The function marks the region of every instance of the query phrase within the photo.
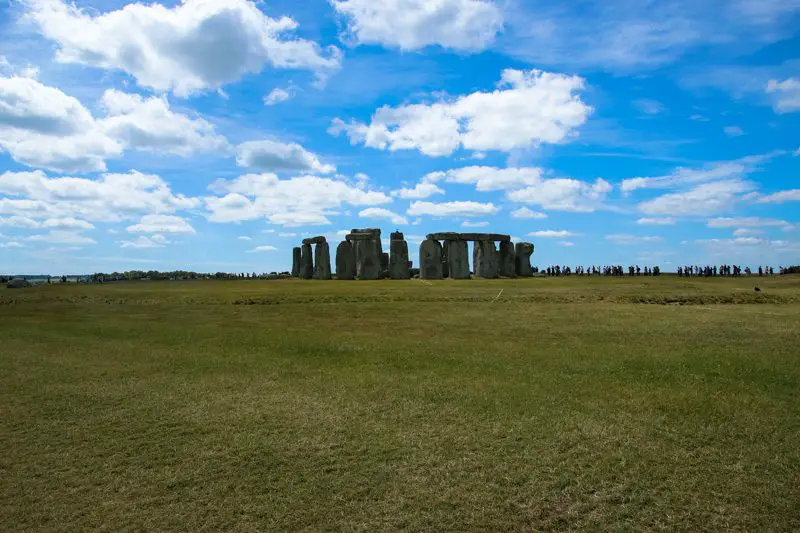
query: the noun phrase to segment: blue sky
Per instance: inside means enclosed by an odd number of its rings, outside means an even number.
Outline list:
[[[302,1],[190,0],[143,4],[118,0],[0,0],[0,272],[86,272],[140,269],[257,272],[288,270],[293,247],[305,236],[323,234],[336,243],[349,228],[370,226],[405,232],[415,261],[419,242],[431,231],[493,231],[535,243],[534,264],[657,264],[669,271],[684,263],[798,264],[800,255],[800,0],[538,2],[517,0],[312,0]]]

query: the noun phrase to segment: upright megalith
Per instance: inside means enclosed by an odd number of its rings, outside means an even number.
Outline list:
[[[293,247],[293,258],[291,274],[292,277],[300,277],[301,255],[301,247]]]
[[[314,273],[313,275],[314,279],[325,280],[331,280],[331,271],[329,245],[327,242],[321,242],[316,244],[314,258]]]
[[[534,251],[534,244],[526,242],[516,243],[515,254],[516,274],[521,277],[530,277],[532,273],[530,258]]]
[[[468,256],[468,245],[467,241],[458,239],[446,241],[447,252],[448,256],[448,267],[450,279],[470,279],[470,268]]]
[[[473,258],[473,265],[476,276],[483,278],[496,278],[498,275],[498,256],[494,241],[490,240],[476,240],[474,243]]]
[[[336,278],[342,280],[351,280],[355,279],[356,273],[356,267],[355,256],[353,246],[350,241],[342,241],[338,246],[336,252]]]
[[[313,253],[311,244],[303,244],[301,250],[300,277],[304,279],[312,279],[314,272],[313,257]]]
[[[355,240],[356,273],[358,278],[362,280],[372,280],[379,279],[381,270],[379,251],[377,243],[374,239],[366,240]]]
[[[449,246],[451,241],[445,240],[442,246],[442,273],[444,279],[450,277],[449,258]]]
[[[420,255],[420,277],[423,279],[442,279],[442,247],[438,240],[427,239],[421,243],[419,251]]]
[[[503,277],[516,277],[515,249],[513,243],[509,241],[501,241],[499,247],[499,266],[498,264],[499,275]]]
[[[391,279],[410,279],[410,271],[408,253],[408,246],[404,238],[403,234],[399,232],[391,233],[390,245],[389,271]]]

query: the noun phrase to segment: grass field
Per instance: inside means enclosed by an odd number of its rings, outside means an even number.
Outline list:
[[[800,531],[800,277],[691,280],[664,277],[627,279],[577,278],[482,281],[333,282],[275,281],[127,283],[89,286],[43,286],[22,290],[0,290],[0,531],[359,531],[702,530]]]

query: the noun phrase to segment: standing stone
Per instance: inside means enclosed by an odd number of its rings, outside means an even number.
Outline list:
[[[442,279],[442,247],[438,240],[427,239],[421,243],[419,250],[420,256],[420,277],[423,279]]]
[[[337,246],[336,257],[336,273],[337,279],[344,280],[351,280],[355,279],[356,271],[356,264],[353,246],[350,241],[343,241]]]
[[[516,272],[519,277],[530,277],[532,273],[530,258],[534,251],[534,246],[532,243],[522,242],[516,244],[515,253]]]
[[[312,279],[314,271],[313,263],[312,246],[309,244],[304,244],[301,249],[300,277],[304,279]]]
[[[301,257],[301,247],[293,247],[293,259],[291,275],[293,277],[299,277],[300,273]]]
[[[483,278],[496,278],[498,274],[498,256],[494,241],[484,240],[474,242],[473,259],[473,263],[476,276]]]
[[[331,280],[331,271],[330,260],[329,245],[327,242],[317,243],[315,248],[314,267],[314,278],[322,280]]]
[[[516,277],[515,249],[513,244],[509,241],[501,241],[499,247],[499,275],[503,277]]]
[[[356,270],[357,277],[362,280],[374,280],[379,279],[381,271],[380,257],[379,253],[378,242],[374,239],[368,240],[359,240],[355,241]]]
[[[389,269],[390,259],[390,255],[389,253],[385,253],[381,251],[380,253],[381,261],[381,270],[387,270]],[[378,249],[382,250],[382,247]]]
[[[410,270],[408,256],[408,247],[407,243],[403,238],[400,232],[400,239],[394,237],[398,234],[392,234],[392,238],[390,241],[390,256],[389,265],[390,277],[393,279],[410,279]]]
[[[443,242],[442,253],[442,274],[444,278],[450,277],[449,258],[449,250],[450,240],[446,240]]]
[[[467,241],[461,240],[452,240],[447,243],[448,253],[448,264],[449,274],[452,279],[470,279],[470,269],[468,257],[468,245]]]

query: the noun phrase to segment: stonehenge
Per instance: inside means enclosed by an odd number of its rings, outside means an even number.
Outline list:
[[[469,233],[447,232],[429,233],[419,246],[419,268],[413,268],[413,262],[409,260],[408,244],[402,232],[391,232],[388,252],[383,251],[380,228],[362,228],[351,230],[337,247],[335,261],[335,278],[343,280],[374,280],[386,277],[393,279],[407,279],[418,276],[427,280],[444,279],[470,279],[471,275],[467,242],[473,241],[473,268],[475,277],[491,279],[497,278],[530,277],[532,273],[531,262],[534,246],[527,242],[512,243],[510,235],[489,233]],[[307,279],[330,280],[332,276],[329,244],[323,235],[302,239],[302,246],[293,248],[292,276]]]

